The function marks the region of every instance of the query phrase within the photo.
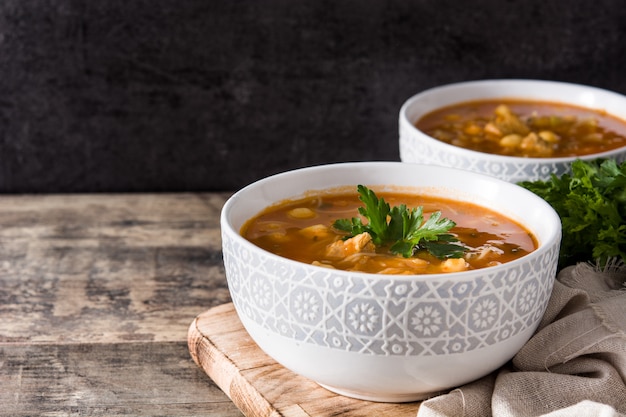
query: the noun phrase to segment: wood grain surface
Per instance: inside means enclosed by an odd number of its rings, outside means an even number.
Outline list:
[[[412,417],[416,415],[419,408],[419,402],[398,404],[373,402],[353,399],[335,394],[321,387],[312,381],[297,375],[281,366],[268,356],[255,344],[241,324],[231,302],[210,309],[200,315],[191,323],[188,333],[188,341],[189,349],[194,360],[234,402],[248,417],[319,417],[342,416],[348,417],[367,416],[383,416]]]
[[[169,416],[242,416],[241,412],[192,360],[187,347],[187,329],[196,316],[207,309],[230,301],[222,264],[219,213],[229,193],[199,194],[124,194],[0,196],[0,416],[160,415]]]

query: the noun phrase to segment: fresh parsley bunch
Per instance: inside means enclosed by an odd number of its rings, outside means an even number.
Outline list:
[[[373,243],[377,246],[390,246],[390,252],[407,257],[412,256],[417,250],[424,249],[440,259],[462,257],[466,248],[457,243],[459,239],[447,232],[456,225],[454,221],[441,217],[441,211],[433,212],[425,222],[422,207],[409,209],[403,204],[392,208],[383,198],[379,199],[373,191],[362,185],[357,185],[360,200],[364,203],[366,207],[359,207],[358,212],[367,219],[367,223],[363,223],[360,217],[336,220],[333,225],[336,229],[348,232],[347,238],[366,232],[372,236]]]
[[[561,217],[563,236],[560,251],[559,268],[581,262],[595,261],[601,266],[606,265],[609,260],[616,259],[626,260],[626,162],[619,165],[612,159],[600,159],[592,161],[575,160],[572,165],[572,175],[564,174],[560,178],[554,175],[547,181],[526,181],[518,184],[533,192],[547,201]]]

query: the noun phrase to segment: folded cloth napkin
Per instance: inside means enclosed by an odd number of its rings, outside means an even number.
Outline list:
[[[421,403],[417,417],[464,416],[542,416],[559,417],[563,416],[602,417],[626,416],[626,267],[623,263],[613,264],[601,270],[589,264],[581,263],[559,271],[547,310],[535,334],[506,366],[483,378]]]

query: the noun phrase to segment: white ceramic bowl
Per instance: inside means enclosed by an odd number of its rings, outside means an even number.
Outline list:
[[[415,127],[415,123],[424,115],[439,108],[467,101],[503,98],[536,100],[566,103],[588,108],[605,110],[614,116],[626,121],[626,97],[617,93],[593,87],[560,82],[535,80],[506,80],[502,79],[464,82],[446,85],[426,90],[408,99],[401,108],[399,116],[399,136],[400,158],[403,162],[422,163],[453,167],[490,175],[511,182],[542,180],[548,180],[551,174],[561,175],[570,172],[571,164],[576,158],[572,157],[552,158],[528,158],[497,155],[469,150],[442,142],[423,133]],[[578,159],[589,160],[599,158],[612,158],[620,162],[626,160],[626,147],[606,152],[583,156]]]
[[[221,215],[224,263],[230,292],[237,312],[244,326],[260,348],[282,365],[337,393],[357,398],[389,402],[414,401],[479,378],[498,368],[513,357],[534,332],[547,306],[556,272],[561,232],[559,216],[545,201],[521,187],[491,177],[449,168],[396,162],[358,162],[320,166],[291,171],[263,179],[240,190],[226,202]],[[503,213],[523,224],[538,238],[540,248],[518,260],[485,269],[437,275],[381,275],[328,269],[286,259],[263,250],[240,236],[241,226],[262,209],[279,201],[300,196],[306,191],[358,184],[373,186],[396,185],[484,205]]]

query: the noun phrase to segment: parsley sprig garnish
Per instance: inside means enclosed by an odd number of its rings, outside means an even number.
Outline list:
[[[360,200],[366,205],[358,208],[358,212],[367,219],[367,223],[363,222],[360,217],[336,220],[333,225],[336,229],[350,233],[347,238],[366,232],[370,233],[373,243],[377,246],[389,246],[390,252],[409,258],[417,251],[426,250],[439,259],[462,257],[466,248],[458,243],[458,239],[452,234],[448,233],[457,223],[447,218],[441,218],[441,211],[432,212],[427,220],[424,220],[423,210],[422,206],[410,209],[404,204],[392,207],[382,198],[378,198],[374,192],[365,186],[359,184],[357,188]]]

